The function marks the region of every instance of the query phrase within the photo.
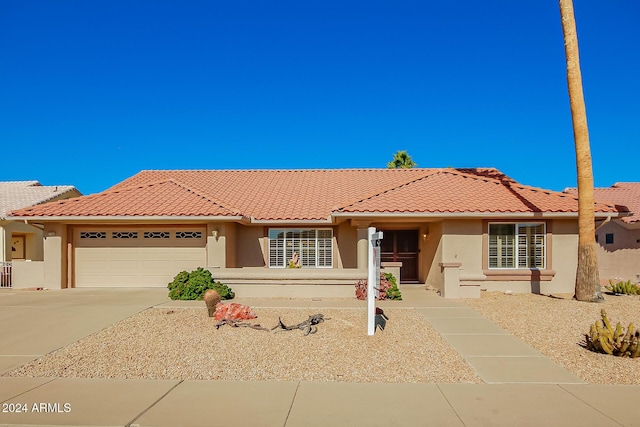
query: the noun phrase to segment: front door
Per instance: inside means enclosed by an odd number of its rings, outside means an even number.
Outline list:
[[[418,272],[419,236],[419,230],[383,230],[383,238],[381,248],[381,262],[402,262],[400,283],[414,283],[419,281]]]
[[[26,258],[25,241],[25,235],[13,235],[11,244],[12,258],[14,260],[23,260]]]

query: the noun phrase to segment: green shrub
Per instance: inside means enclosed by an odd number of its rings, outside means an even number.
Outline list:
[[[381,300],[389,299],[398,300],[403,300],[395,278],[391,273],[386,273],[380,272],[380,283],[378,295],[376,299]],[[355,285],[355,294],[357,299],[364,300],[367,298],[367,279],[359,279]]]
[[[384,277],[386,278],[390,285],[386,290],[387,298],[393,300],[402,300],[402,296],[400,291],[398,287],[396,279],[392,273],[384,273]]]
[[[183,271],[177,274],[173,281],[168,284],[169,294],[169,298],[173,300],[202,300],[204,294],[207,290],[212,289],[216,290],[220,296],[222,300],[231,299],[235,298],[235,293],[226,285],[213,279],[210,271],[200,267],[190,273]]]

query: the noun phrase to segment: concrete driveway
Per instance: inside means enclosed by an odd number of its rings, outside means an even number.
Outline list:
[[[81,289],[30,291],[24,290],[0,290],[0,374],[74,342],[95,332],[155,305],[168,302],[167,290],[163,288],[137,288],[133,289]]]

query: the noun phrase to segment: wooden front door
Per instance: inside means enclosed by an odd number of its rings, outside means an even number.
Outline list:
[[[400,283],[414,283],[419,281],[418,270],[419,238],[419,230],[383,230],[383,238],[381,248],[381,262],[402,262]]]

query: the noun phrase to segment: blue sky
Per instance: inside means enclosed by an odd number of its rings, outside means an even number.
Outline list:
[[[574,146],[566,82],[564,48],[557,1],[521,0],[447,1],[170,1],[2,0],[0,10],[0,180],[38,179],[45,185],[75,184],[85,195],[101,191],[144,169],[237,169],[385,167],[396,150],[407,150],[422,167],[495,167],[524,184],[556,190],[576,185]],[[640,152],[640,2],[575,0],[575,5],[596,186],[605,187],[619,181],[640,181],[638,161]]]

